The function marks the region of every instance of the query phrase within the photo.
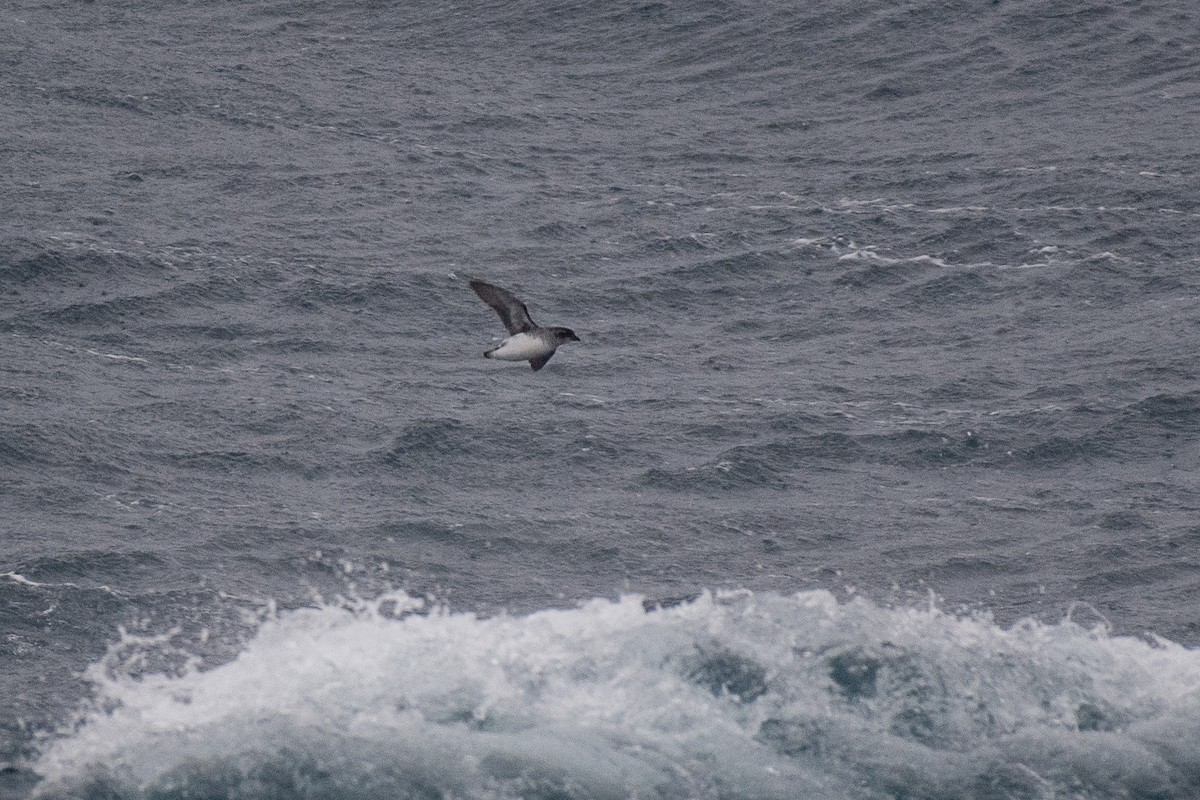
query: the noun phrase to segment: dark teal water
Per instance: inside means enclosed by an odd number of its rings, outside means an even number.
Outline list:
[[[4,209],[0,226],[0,794],[104,797],[1193,797],[1196,790],[1199,393],[1195,378],[1200,213],[1194,189],[1200,84],[1195,12],[1186,4],[695,3],[579,4],[21,4],[0,39],[7,113],[0,116]],[[503,328],[465,284],[471,276],[513,289],[541,325],[568,325],[580,335],[541,371],[481,359]],[[430,616],[397,613],[397,590],[444,610]],[[96,696],[101,706],[76,728],[80,702]]]

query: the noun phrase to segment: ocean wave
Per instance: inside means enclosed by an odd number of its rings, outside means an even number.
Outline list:
[[[101,246],[82,237],[59,235],[44,243],[13,239],[5,244],[11,250],[0,264],[0,289],[17,298],[4,320],[15,327],[52,327],[63,331],[72,327],[114,330],[146,321],[202,312],[210,326],[214,304],[245,299],[249,283],[273,281],[268,269],[266,276],[251,279],[227,270],[213,275],[213,257],[176,248],[165,248],[155,253],[128,251]]]
[[[163,273],[163,266],[151,260],[139,259],[124,253],[92,247],[47,248],[30,243],[8,241],[5,246],[16,251],[6,254],[6,263],[0,271],[0,286],[13,287],[58,285],[75,287],[94,282],[106,282],[117,286],[143,275],[155,275]]]
[[[1154,427],[1177,433],[1193,433],[1200,432],[1200,391],[1177,395],[1169,394],[1159,394],[1133,404],[1126,409],[1125,419],[1131,422],[1135,420]]]
[[[1067,621],[1052,626],[1026,621],[1004,630],[984,618],[955,617],[934,609],[884,608],[859,600],[841,604],[824,591],[785,596],[741,591],[657,604],[638,597],[593,601],[579,608],[488,618],[431,608],[402,594],[288,612],[267,620],[234,660],[206,670],[193,657],[163,674],[130,674],[147,653],[181,649],[170,637],[125,636],[87,672],[97,691],[96,702],[71,731],[47,745],[35,766],[42,779],[35,797],[177,798],[254,797],[672,798],[1109,797],[1183,798],[1200,791],[1200,759],[1192,745],[1200,734],[1200,654],[1169,642],[1117,637]]]
[[[647,470],[641,477],[641,484],[651,488],[673,491],[703,491],[766,488],[782,489],[788,487],[788,482],[777,467],[764,458],[751,452],[749,448],[736,448],[712,463],[680,468],[668,468],[658,467]]]
[[[522,426],[503,420],[465,421],[452,417],[427,417],[413,420],[404,425],[389,446],[375,451],[374,459],[386,469],[407,470],[415,468],[434,474],[467,474],[479,469],[481,456],[488,463],[511,460],[518,453],[522,459],[553,458],[576,458],[585,455],[613,458],[620,456],[620,448],[605,433],[593,433],[591,425],[578,421],[565,421],[549,436],[532,438]]]

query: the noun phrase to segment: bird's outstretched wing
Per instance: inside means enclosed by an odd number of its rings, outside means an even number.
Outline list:
[[[554,354],[555,351],[551,351],[550,353],[534,359],[530,359],[530,366],[533,371],[538,371],[547,363]]]
[[[506,290],[480,280],[470,280],[470,286],[483,301],[497,312],[503,324],[510,335],[528,331],[535,327],[524,304],[512,294]]]

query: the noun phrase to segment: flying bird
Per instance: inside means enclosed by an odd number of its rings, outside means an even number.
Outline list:
[[[473,278],[468,282],[478,296],[499,315],[501,321],[510,335],[496,347],[483,353],[486,358],[510,361],[529,360],[532,370],[538,371],[549,361],[559,346],[568,342],[580,340],[571,329],[564,327],[540,327],[532,321],[524,304],[507,290]]]

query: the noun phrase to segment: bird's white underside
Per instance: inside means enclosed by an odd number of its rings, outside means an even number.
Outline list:
[[[522,332],[507,338],[497,347],[485,354],[488,358],[513,361],[519,361],[536,359],[553,352],[555,348],[538,337]]]

